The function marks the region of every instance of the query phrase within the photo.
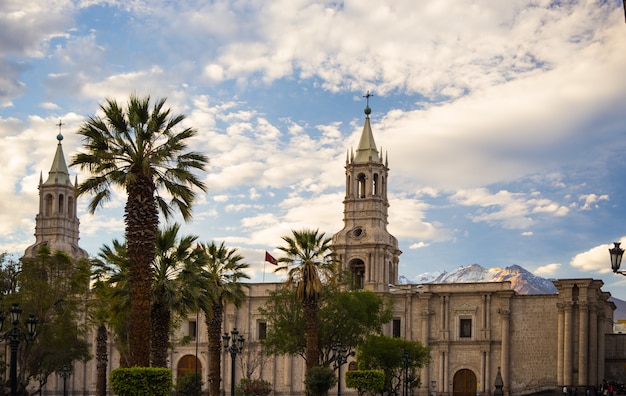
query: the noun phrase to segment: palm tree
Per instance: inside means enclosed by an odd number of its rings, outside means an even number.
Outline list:
[[[306,365],[307,371],[319,365],[319,342],[318,315],[319,307],[318,303],[323,287],[323,282],[332,278],[335,273],[335,263],[331,249],[331,238],[316,230],[305,229],[298,231],[292,229],[292,236],[281,236],[287,245],[278,248],[287,255],[277,260],[279,265],[274,272],[288,271],[288,277],[285,287],[291,287],[295,285],[296,297],[302,303],[305,320],[306,346]]]
[[[151,309],[152,325],[151,359],[153,367],[167,367],[167,352],[169,348],[169,338],[173,315],[184,315],[191,310],[197,310],[199,305],[198,300],[200,295],[199,282],[200,275],[195,259],[200,253],[193,245],[198,237],[194,235],[178,236],[180,225],[175,223],[158,232],[156,257],[153,263],[153,275]],[[130,296],[128,280],[128,263],[126,246],[114,239],[112,248],[106,245],[102,248],[99,256],[106,264],[100,265],[108,275],[109,290],[108,295],[110,302],[106,307],[111,307],[116,311],[110,315],[122,318],[127,317],[130,309]],[[126,334],[125,321],[120,321],[115,329],[120,345],[124,345],[124,335]]]
[[[221,340],[224,306],[227,302],[239,307],[245,298],[244,287],[250,286],[240,281],[250,278],[244,271],[250,266],[242,261],[244,257],[237,253],[237,249],[225,247],[223,241],[219,246],[212,242],[210,244],[199,245],[205,255],[203,267],[204,288],[209,298],[204,302],[202,309],[205,315],[205,320],[208,334],[209,372],[208,378],[209,386],[209,396],[218,396],[220,392],[221,348]]]
[[[150,267],[155,255],[157,233],[159,222],[159,210],[169,219],[175,206],[186,220],[191,219],[191,208],[195,197],[194,186],[206,192],[206,186],[192,171],[203,170],[208,160],[204,155],[187,150],[187,141],[197,134],[195,129],[180,127],[185,115],[173,115],[170,109],[165,109],[165,99],[159,99],[151,108],[150,97],[140,98],[131,93],[127,105],[123,108],[115,99],[108,99],[99,107],[105,117],[92,116],[80,127],[78,134],[83,137],[84,150],[73,157],[71,164],[89,172],[91,176],[77,187],[77,196],[89,193],[93,195],[88,207],[91,213],[111,198],[112,186],[125,188],[127,198],[125,209],[125,233],[129,263],[131,304],[130,345],[131,366],[150,366],[150,296],[152,276]],[[158,192],[162,188],[170,198],[169,202]]]
[[[93,270],[93,276],[94,282],[92,288],[96,298],[92,301],[93,305],[92,309],[96,325],[105,320],[113,336],[113,340],[120,357],[119,362],[119,367],[131,367],[129,352],[129,339],[128,335],[130,324],[130,309],[128,263],[126,244],[114,239],[111,246],[103,245],[94,261]]]
[[[199,272],[195,266],[195,261],[198,251],[193,246],[198,237],[194,235],[186,235],[179,238],[178,233],[180,228],[179,224],[175,223],[158,232],[157,242],[157,251],[153,267],[154,273],[152,307],[152,365],[156,367],[167,367],[167,352],[169,348],[169,339],[173,313],[179,315],[185,315],[191,310],[197,309],[197,297],[200,293],[193,280]]]

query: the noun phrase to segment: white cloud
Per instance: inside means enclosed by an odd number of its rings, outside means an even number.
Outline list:
[[[408,247],[411,249],[419,249],[424,248],[430,246],[430,244],[422,241],[420,241],[420,242],[412,244]]]
[[[583,201],[581,209],[584,210],[588,210],[594,208],[598,208],[598,202],[603,201],[609,201],[609,196],[605,194],[601,195],[591,194],[584,194],[579,197],[579,201]]]
[[[561,264],[555,263],[551,263],[553,264],[549,264],[539,267],[533,271],[534,274],[538,276],[545,277],[551,277],[556,274],[559,269],[561,268]]]
[[[555,202],[542,198],[534,198],[536,194],[513,193],[508,191],[502,190],[494,194],[485,188],[460,190],[449,199],[453,202],[465,206],[475,206],[479,208],[475,214],[468,215],[475,222],[484,222],[490,224],[499,224],[506,228],[515,229],[525,229],[536,223],[536,219],[531,215],[540,215],[544,214],[558,216],[565,216],[568,212],[568,208]]]
[[[570,263],[570,265],[584,272],[590,272],[607,273],[611,271],[610,258],[608,249],[614,246],[611,244],[605,244],[593,247],[586,251],[578,254],[573,257]],[[626,241],[626,237],[622,237],[620,241],[623,245]]]

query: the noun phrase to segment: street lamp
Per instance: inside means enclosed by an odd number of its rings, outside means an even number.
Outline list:
[[[245,341],[243,336],[239,334],[238,330],[234,327],[231,331],[231,336],[226,333],[222,336],[224,349],[225,351],[230,353],[231,357],[231,396],[235,396],[235,382],[236,356],[242,352],[243,346]]]
[[[408,396],[408,388],[409,390],[408,383],[408,371],[410,359],[410,355],[409,355],[408,351],[404,351],[403,355],[404,369],[404,379],[403,394],[404,396]]]
[[[437,381],[435,380],[431,380],[432,396],[436,396],[436,387]]]
[[[0,336],[0,339],[8,340],[11,352],[10,361],[10,378],[11,388],[10,396],[17,396],[17,354],[21,341],[31,341],[35,335],[36,326],[38,322],[34,315],[30,315],[26,322],[28,334],[24,334],[19,327],[19,321],[21,316],[22,310],[17,304],[13,304],[10,310],[10,315],[12,324],[12,328],[4,334]],[[0,332],[2,332],[5,318],[3,313],[0,313]]]
[[[624,249],[620,248],[620,242],[614,242],[614,247],[609,249],[610,256],[611,262],[611,266],[614,273],[624,275],[626,276],[626,272],[619,270],[621,263],[624,251]]]
[[[108,358],[108,354],[106,352],[102,352],[99,357],[98,360],[99,360],[98,367],[102,369],[102,376],[99,396],[105,396],[106,394],[106,374]]]
[[[332,348],[332,356],[331,361],[335,361],[335,366],[338,370],[337,395],[341,396],[341,368],[343,364],[347,362],[347,357],[352,355],[352,353],[348,353],[346,348],[342,346],[339,342],[334,346]]]
[[[63,378],[63,396],[67,396],[67,388],[66,383],[67,385],[67,379],[71,376],[72,372],[72,367],[69,365],[65,364],[58,370],[58,374]]]

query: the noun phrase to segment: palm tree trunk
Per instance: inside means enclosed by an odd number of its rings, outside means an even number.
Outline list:
[[[222,304],[215,303],[212,307],[212,312],[208,313],[205,312],[207,330],[208,334],[208,344],[209,372],[208,376],[209,388],[209,396],[219,396],[220,394],[222,341],[221,339],[222,331],[223,309]]]
[[[97,371],[96,392],[96,396],[105,396],[106,382],[105,378],[105,374],[106,366],[102,363],[101,359],[107,351],[107,342],[108,338],[107,333],[107,329],[104,324],[100,324],[97,329],[96,346]]]
[[[303,305],[303,311],[305,318],[306,351],[306,367],[307,371],[319,365],[319,341],[318,318],[318,306],[317,299],[313,301],[305,301]]]
[[[129,263],[129,274],[131,313],[129,345],[131,366],[150,367],[150,346],[151,340],[150,333],[151,293],[152,273],[151,264],[155,257],[158,225],[158,212],[154,196],[155,187],[153,182],[145,176],[137,174],[135,182],[127,184],[127,201],[125,210],[126,226],[127,251]]]
[[[169,345],[170,315],[170,311],[164,308],[162,303],[154,303],[152,307],[151,321],[152,325],[151,327],[152,341],[151,346],[152,366],[167,368],[167,356]]]

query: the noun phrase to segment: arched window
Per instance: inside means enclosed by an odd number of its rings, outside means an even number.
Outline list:
[[[74,202],[73,197],[68,197],[68,216],[71,217],[69,218],[74,217],[74,210],[73,205],[74,207]]]
[[[51,194],[47,194],[45,198],[45,202],[44,215],[47,216],[51,216],[52,212],[53,204],[53,197]]]
[[[357,193],[359,198],[365,198],[366,194],[365,175],[361,173],[361,174],[358,175],[357,184]]]
[[[386,191],[385,178],[383,175],[381,178],[381,185],[383,198],[386,198]]]
[[[373,191],[373,195],[378,195],[378,174],[375,173],[373,176],[373,183],[372,187]]]
[[[64,212],[64,198],[63,194],[59,194],[58,209],[58,214],[63,214]]]
[[[365,270],[365,266],[363,261],[359,259],[355,259],[350,262],[349,269],[352,276],[352,289],[364,289]]]

